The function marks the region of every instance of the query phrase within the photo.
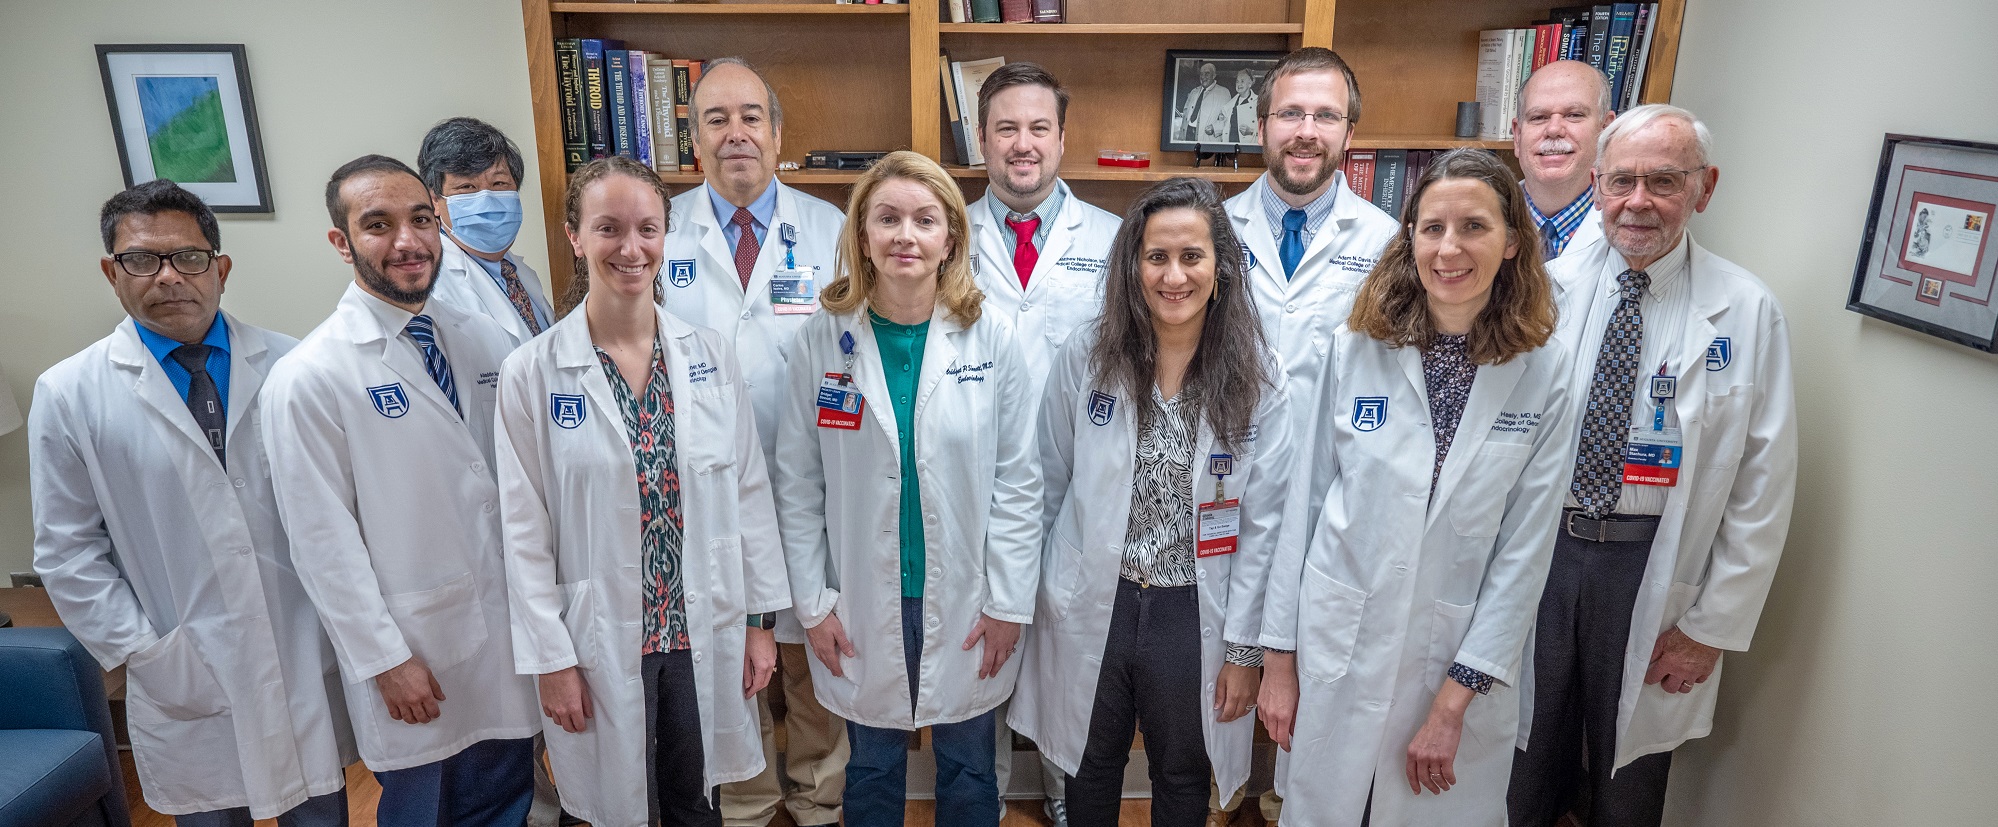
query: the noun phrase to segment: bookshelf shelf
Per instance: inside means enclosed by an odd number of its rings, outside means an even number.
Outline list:
[[[903,4],[883,4],[877,5],[821,3],[719,3],[557,2],[549,4],[549,11],[558,14],[642,14],[697,15],[853,15],[907,16],[910,6]]]
[[[1476,147],[1499,151],[1510,151],[1513,145],[1511,141],[1498,141],[1460,138],[1452,136],[1424,135],[1386,135],[1370,134],[1363,129],[1355,135],[1351,143],[1352,149],[1412,149],[1445,150],[1463,147]]]
[[[1059,172],[1062,179],[1072,181],[1135,182],[1149,183],[1184,176],[1205,178],[1218,183],[1251,183],[1264,172],[1263,166],[1244,166],[1239,169],[1223,167],[1200,167],[1166,164],[1142,168],[1102,166],[1091,163],[1080,165],[1064,165]],[[947,164],[946,169],[954,179],[986,179],[988,175],[986,168]]]
[[[862,173],[858,171],[813,170],[781,171],[777,173],[777,179],[789,185],[847,185],[857,181]],[[704,180],[702,172],[675,171],[658,173],[661,180],[671,185],[682,186],[691,186],[699,184]]]
[[[1013,24],[971,23],[946,23],[939,26],[940,33],[949,35],[1023,36],[1128,35],[1302,35],[1305,29],[1303,23],[1173,23],[1151,24],[1119,23]]]

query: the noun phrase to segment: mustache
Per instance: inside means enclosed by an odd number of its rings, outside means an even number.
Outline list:
[[[1545,138],[1535,145],[1534,154],[1566,154],[1575,152],[1577,148],[1574,142],[1559,138]]]

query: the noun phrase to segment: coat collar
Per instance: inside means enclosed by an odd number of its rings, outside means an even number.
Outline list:
[[[596,355],[594,342],[590,336],[586,308],[580,303],[574,310],[553,325],[547,333],[551,336],[552,356],[556,368],[596,368],[600,363]],[[693,334],[695,327],[655,304],[659,337],[668,342],[683,339]]]
[[[214,461],[212,447],[205,436],[200,433],[180,394],[138,334],[136,321],[128,317],[116,327],[108,347],[107,358],[119,368],[134,373],[132,390],[153,412],[200,449],[200,453]],[[231,391],[225,422],[224,445],[231,444],[240,423],[246,419],[264,379],[268,352],[264,340],[230,314],[223,312],[222,316],[231,335],[230,358]]]
[[[855,341],[855,355],[852,372],[854,382],[861,392],[867,410],[878,427],[882,429],[891,443],[899,445],[898,430],[892,406],[887,404],[888,388],[880,367],[879,346],[868,318],[868,307],[864,304],[852,313],[835,315],[835,340],[843,333],[852,333]],[[918,376],[915,412],[919,420],[929,398],[960,351],[957,343],[967,328],[955,321],[940,303],[933,311],[925,339],[923,362]]]

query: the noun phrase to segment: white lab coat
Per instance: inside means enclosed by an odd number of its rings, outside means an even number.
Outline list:
[[[329,317],[276,366],[266,384],[263,414],[280,514],[295,546],[313,551],[297,559],[299,575],[318,610],[338,656],[362,757],[373,771],[404,769],[440,761],[481,740],[531,737],[541,729],[533,679],[514,674],[501,546],[498,487],[491,468],[493,420],[500,363],[511,347],[490,320],[435,303],[425,307],[448,359],[464,411],[463,420],[426,371],[416,345],[400,333],[411,315],[352,285]],[[441,717],[423,725],[391,719],[373,678],[414,656],[421,657],[442,687]]]
[[[1263,197],[1270,185],[1267,173],[1226,203],[1230,220],[1248,256],[1251,289],[1268,341],[1281,358],[1286,371],[1285,385],[1292,400],[1316,400],[1316,385],[1335,330],[1346,321],[1359,286],[1398,230],[1397,221],[1349,189],[1343,172],[1336,172],[1332,191],[1337,192],[1331,212],[1307,248],[1293,277],[1285,279],[1277,238],[1264,212]],[[1300,436],[1313,432],[1314,406],[1300,403],[1291,407],[1296,431]]]
[[[566,810],[593,824],[643,827],[648,823],[647,719],[642,678],[643,557],[638,495],[624,416],[595,351],[584,312],[575,312],[507,359],[502,372],[496,451],[504,519],[516,670],[532,676],[580,666],[596,715],[581,734],[543,727]],[[672,391],[675,452],[684,528],[680,566],[702,728],[706,787],[755,776],[764,766],[755,700],[742,697],[746,614],[782,609],[790,600],[772,497],[748,395],[731,349],[717,332],[691,326],[661,310],[658,325]],[[557,396],[570,396],[572,407],[557,405]]]
[[[1681,366],[1673,411],[1683,431],[1684,449],[1678,484],[1670,489],[1632,616],[1618,716],[1616,767],[1710,733],[1724,655],[1709,679],[1688,693],[1674,694],[1643,682],[1657,636],[1675,626],[1695,641],[1727,651],[1748,649],[1786,539],[1795,491],[1797,438],[1787,324],[1776,299],[1754,275],[1700,247],[1688,234],[1690,307],[1685,331],[1672,331],[1669,364]],[[1607,267],[1616,250],[1600,242],[1554,261],[1549,273],[1561,291],[1561,338],[1574,354],[1573,404],[1585,404],[1596,355],[1619,296]],[[1523,693],[1523,721],[1531,721],[1531,691]]]
[[[785,359],[790,343],[810,314],[776,314],[769,297],[772,274],[786,264],[786,249],[780,238],[782,225],[791,224],[798,233],[793,259],[799,268],[812,268],[821,291],[835,280],[838,239],[846,217],[839,207],[773,180],[777,195],[776,207],[746,290],[737,276],[732,249],[715,215],[710,186],[704,183],[673,198],[665,247],[666,261],[659,277],[665,309],[692,324],[718,331],[734,345],[749,389],[766,466],[774,469],[778,412],[783,407],[786,382]],[[802,644],[806,638],[792,611],[779,611],[775,633],[779,642]]]
[[[296,341],[225,316],[230,334],[230,379],[225,442],[230,466],[223,468],[163,369],[127,318],[107,337],[49,369],[37,383],[29,424],[30,475],[35,521],[35,565],[64,624],[107,670],[127,665],[127,722],[142,793],[155,811],[176,815],[242,807],[265,819],[344,786],[343,767],[356,756],[330,646],[292,567],[292,557],[272,496],[257,396],[266,372]]]
[[[1040,746],[1044,754],[1071,775],[1077,772],[1085,748],[1127,539],[1138,435],[1134,404],[1090,374],[1090,351],[1096,339],[1095,327],[1071,337],[1047,383],[1040,410],[1038,445],[1044,474],[1045,538],[1037,617],[1020,652],[1023,664],[1007,723]],[[1201,701],[1203,738],[1222,800],[1229,798],[1249,776],[1254,724],[1253,713],[1223,724],[1212,707],[1228,641],[1257,645],[1268,565],[1280,541],[1301,539],[1302,531],[1282,532],[1281,517],[1297,459],[1284,390],[1268,388],[1257,410],[1250,439],[1238,449],[1233,473],[1222,480],[1227,497],[1241,500],[1239,551],[1196,561],[1201,622]],[[1224,449],[1203,417],[1198,425],[1192,491],[1199,502],[1212,500],[1216,485],[1205,458]],[[1108,413],[1097,409],[1094,400],[1098,392],[1113,397]]]
[[[814,628],[836,609],[858,657],[842,659],[843,677],[835,677],[815,656],[810,662],[817,699],[840,718],[878,728],[910,729],[970,719],[995,707],[1012,693],[1020,659],[1010,658],[996,677],[977,678],[983,643],[966,652],[961,647],[979,614],[1020,624],[1033,621],[1040,562],[1041,482],[1033,436],[1034,408],[1026,402],[1027,375],[1009,327],[1002,318],[987,316],[966,329],[939,308],[931,319],[917,385],[913,428],[925,531],[924,634],[913,717],[903,648],[899,540],[900,474],[898,431],[867,310],[844,314],[818,313],[800,332],[790,353],[788,398],[779,420],[777,499],[796,616],[806,628]],[[864,398],[861,426],[857,431],[816,427],[816,397],[823,376],[842,371],[841,333],[854,336],[853,378]]]
[[[1606,243],[1603,225],[1603,216],[1599,207],[1592,206],[1558,258],[1580,254],[1590,246]]]
[[[1556,341],[1498,365],[1480,365],[1432,497],[1430,488],[1436,445],[1420,350],[1391,347],[1342,325],[1325,366],[1317,405],[1327,412],[1313,441],[1311,488],[1323,502],[1307,544],[1287,545],[1271,569],[1261,644],[1296,651],[1300,695],[1284,793],[1287,825],[1358,825],[1372,795],[1372,824],[1385,826],[1438,824],[1501,825],[1520,715],[1516,689],[1549,565],[1555,525],[1572,467],[1573,443],[1567,350]],[[1494,677],[1491,693],[1471,700],[1453,766],[1458,785],[1442,795],[1411,795],[1404,779],[1407,750],[1454,662]],[[1363,401],[1386,400],[1373,429],[1359,411]]]
[[[496,324],[515,348],[533,337],[506,294],[480,260],[476,260],[447,235],[443,239],[436,285],[430,298],[430,305],[444,304],[468,314],[485,316]],[[551,319],[553,315],[537,274],[518,256],[508,253],[506,258],[512,262],[533,306]]]
[[[971,262],[977,285],[985,296],[984,313],[999,315],[1011,323],[1031,380],[1028,399],[1040,399],[1039,391],[1053,365],[1055,351],[1071,334],[1092,322],[1100,311],[1108,257],[1121,221],[1115,215],[1082,201],[1062,182],[1057,182],[1064,199],[1024,290],[1013,266],[1014,233],[994,216],[993,207],[997,200],[990,190],[968,209],[974,245]]]

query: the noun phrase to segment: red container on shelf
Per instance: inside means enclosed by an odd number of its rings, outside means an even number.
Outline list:
[[[1145,168],[1151,165],[1148,152],[1132,152],[1106,149],[1098,151],[1097,162],[1098,166],[1108,166],[1134,168]]]

